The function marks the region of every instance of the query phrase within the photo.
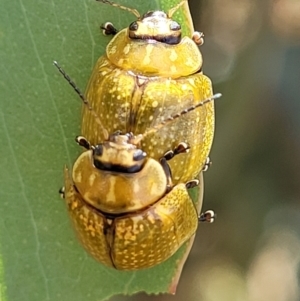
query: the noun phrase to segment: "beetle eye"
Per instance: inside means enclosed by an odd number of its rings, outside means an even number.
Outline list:
[[[97,156],[101,156],[103,153],[103,146],[101,145],[96,145],[94,149],[94,155]]]
[[[181,27],[177,22],[173,21],[172,21],[170,25],[170,30],[175,31],[177,31],[181,29]]]
[[[136,161],[140,161],[146,158],[147,154],[146,156],[146,153],[139,149],[138,150],[137,149],[133,155],[133,160]]]
[[[136,31],[138,28],[138,24],[135,20],[135,22],[131,23],[129,27],[129,30],[132,31]]]

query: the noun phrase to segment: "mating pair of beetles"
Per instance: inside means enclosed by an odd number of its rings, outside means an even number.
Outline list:
[[[214,125],[214,111],[213,102],[220,94],[213,95],[210,81],[201,71],[202,57],[198,46],[203,43],[202,33],[195,32],[192,37],[182,37],[180,25],[171,17],[187,0],[182,1],[166,13],[161,11],[151,11],[141,16],[137,10],[104,0],[95,0],[133,13],[138,19],[120,32],[109,22],[103,26],[104,33],[115,35],[106,48],[106,54],[98,59],[84,96],[56,61],[54,64],[75,90],[84,103],[81,130],[81,135],[76,138],[77,143],[85,149],[76,161],[71,172],[65,167],[65,185],[61,193],[66,201],[71,219],[80,240],[85,248],[95,259],[108,266],[121,270],[134,270],[152,267],[171,257],[196,231],[199,221],[203,220],[212,221],[214,216],[211,211],[200,215],[187,190],[199,185],[198,174],[207,167],[207,160],[213,139]]]

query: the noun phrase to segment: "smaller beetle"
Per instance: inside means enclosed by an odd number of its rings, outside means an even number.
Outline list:
[[[91,145],[88,140],[81,136],[76,138],[77,143],[86,149],[75,162],[71,176],[65,167],[65,187],[62,192],[67,204],[70,216],[80,240],[85,248],[95,259],[108,266],[121,270],[134,270],[152,267],[164,261],[174,254],[195,232],[199,221],[205,221],[212,222],[214,218],[211,210],[199,216],[195,205],[189,195],[187,190],[199,184],[198,180],[192,180],[185,184],[181,183],[173,185],[170,167],[167,162],[177,155],[188,151],[188,147],[185,143],[181,143],[174,149],[163,154],[159,161],[147,156],[139,147],[142,140],[148,135],[159,130],[172,121],[221,96],[217,94],[175,115],[168,118],[161,123],[147,130],[144,134],[134,135],[130,133],[123,134],[119,131],[109,135],[91,106],[65,72],[54,62],[55,66],[75,89],[85,104],[93,114],[105,138],[103,142],[96,145]]]
[[[65,197],[74,226],[83,245],[94,258],[107,265],[122,270],[133,270],[151,267],[167,259],[188,239],[196,232],[198,221],[198,214],[194,204],[190,198],[185,184],[172,185],[171,174],[165,157],[161,158],[160,162],[146,156],[144,152],[137,148],[140,138],[135,136],[130,133],[123,135],[117,132],[109,136],[108,140],[95,146],[91,146],[84,137],[78,137],[77,142],[88,149],[80,155],[74,165],[71,178],[67,169],[65,169]],[[185,151],[184,145],[180,145],[174,152],[178,153]],[[187,186],[191,187],[197,184],[197,180],[188,182]]]

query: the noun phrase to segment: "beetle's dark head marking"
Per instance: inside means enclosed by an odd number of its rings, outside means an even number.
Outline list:
[[[132,39],[145,40],[147,41],[160,42],[168,44],[176,44],[180,43],[181,39],[181,26],[175,21],[169,18],[167,14],[161,11],[150,11],[143,15],[143,17],[139,20],[135,21],[129,25],[129,37]]]
[[[180,1],[177,5],[170,9],[167,14],[161,11],[150,11],[146,13],[141,17],[140,13],[135,9],[129,7],[123,6],[117,3],[107,0],[96,0],[96,1],[116,7],[123,10],[129,11],[137,17],[138,19],[129,25],[129,37],[132,39],[145,40],[155,42],[160,42],[168,44],[176,44],[180,43],[181,39],[181,27],[176,21],[172,20],[172,17],[175,12],[189,0],[184,0]]]
[[[96,168],[103,170],[107,170],[116,172],[133,173],[137,172],[142,169],[147,157],[147,154],[137,147],[136,142],[137,137],[130,133],[125,134],[125,135],[120,132],[115,132],[109,136],[109,140],[105,141],[101,144],[97,145],[93,148],[93,154],[94,164]]]

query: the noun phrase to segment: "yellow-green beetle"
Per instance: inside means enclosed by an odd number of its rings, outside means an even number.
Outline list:
[[[188,189],[198,184],[196,177],[204,166],[212,143],[214,124],[213,100],[220,95],[212,95],[211,81],[201,73],[202,59],[195,41],[201,41],[201,35],[195,34],[193,39],[187,37],[181,38],[180,26],[170,18],[174,11],[187,1],[183,1],[167,14],[160,12],[149,12],[114,37],[107,47],[107,54],[99,59],[91,77],[85,97],[60,67],[55,63],[59,70],[73,87],[84,102],[82,125],[82,135],[76,141],[87,149],[78,157],[71,174],[65,167],[65,185],[63,195],[67,203],[70,216],[80,240],[87,251],[100,262],[120,270],[133,270],[151,267],[169,258],[185,242],[195,233],[199,220],[214,221],[211,211],[200,216],[188,193]],[[106,32],[115,32],[114,28],[110,24],[105,27]],[[98,1],[125,8],[108,1]],[[137,14],[134,9],[127,9]]]
[[[107,33],[117,33],[106,47],[106,53],[97,61],[88,84],[85,95],[93,108],[102,121],[109,133],[119,130],[124,133],[132,132],[136,134],[143,133],[149,128],[154,126],[169,116],[212,96],[211,80],[202,73],[202,58],[198,45],[203,42],[201,33],[194,33],[192,37],[182,36],[181,27],[172,17],[173,13],[188,0],[182,1],[167,13],[160,11],[148,12],[142,16],[134,9],[124,7],[106,0],[97,1],[113,5],[131,12],[137,16],[137,20],[119,32],[108,22],[103,29]],[[183,183],[196,177],[206,162],[212,143],[214,132],[214,103],[210,102],[185,116],[164,127],[161,131],[152,134],[142,141],[142,149],[152,158],[158,160],[161,154],[182,142],[186,143],[190,148],[189,153],[177,157],[170,162],[174,183]],[[89,140],[92,144],[96,144],[104,138],[90,110],[84,106],[81,128],[81,134]]]
[[[76,137],[77,143],[87,149],[75,162],[71,175],[65,167],[65,186],[62,194],[66,201],[70,215],[78,236],[86,250],[97,260],[106,265],[121,270],[134,270],[152,267],[166,260],[172,255],[195,233],[199,220],[213,222],[213,213],[209,211],[200,216],[187,190],[200,184],[198,180],[192,180],[186,183],[173,184],[171,171],[167,161],[172,160],[176,155],[187,152],[187,145],[183,143],[179,144],[176,148],[165,153],[158,161],[150,157],[140,148],[141,142],[153,129],[158,131],[168,122],[172,122],[172,118],[180,118],[180,114],[171,118],[142,135],[135,136],[131,133],[123,134],[118,132],[108,135],[106,129],[102,129],[105,139],[102,143],[92,146],[87,139],[81,136]],[[212,100],[208,99],[197,105],[201,107]]]
[[[77,143],[86,149],[75,162],[71,175],[67,167],[65,169],[65,185],[62,194],[66,201],[71,219],[78,236],[84,247],[95,259],[108,266],[121,270],[134,270],[152,267],[164,261],[174,254],[195,232],[199,221],[213,222],[213,212],[209,211],[200,215],[195,204],[189,196],[188,189],[199,185],[199,181],[194,179],[185,183],[174,184],[172,178],[172,171],[167,161],[171,162],[180,154],[186,155],[189,146],[182,142],[173,149],[161,154],[159,161],[150,157],[141,149],[142,142],[150,134],[161,131],[164,127],[194,110],[208,104],[220,94],[214,96],[167,118],[152,128],[147,129],[144,134],[134,135],[130,133],[123,134],[119,131],[109,134],[87,100],[77,89],[85,104],[93,114],[97,124],[97,129],[101,130],[104,140],[96,145],[92,145],[85,137],[80,136],[76,138]],[[59,70],[74,88],[75,85],[60,67],[54,62]]]
[[[187,188],[196,185],[197,180],[186,184],[173,185],[169,168],[166,160],[169,155],[163,156],[159,162],[147,156],[145,152],[138,148],[141,138],[130,133],[124,135],[118,132],[108,136],[103,143],[93,146],[84,137],[78,137],[77,142],[88,150],[82,153],[74,164],[71,177],[66,167],[64,197],[67,203],[70,215],[78,236],[86,250],[97,260],[107,265],[120,270],[133,270],[147,268],[166,260],[177,251],[179,247],[195,233],[198,223],[198,214],[195,205],[188,195]],[[179,145],[176,152],[185,152],[185,145]]]

